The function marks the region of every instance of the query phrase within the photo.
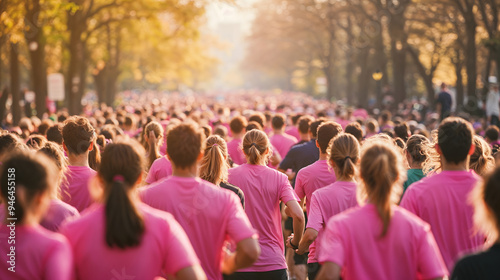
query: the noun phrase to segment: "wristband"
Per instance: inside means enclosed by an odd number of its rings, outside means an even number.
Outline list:
[[[298,250],[299,248],[299,246],[298,245],[294,245],[292,242],[292,240],[290,240],[290,244],[291,246],[294,250]]]

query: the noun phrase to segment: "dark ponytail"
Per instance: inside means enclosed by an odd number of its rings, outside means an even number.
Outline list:
[[[141,145],[135,145],[127,143],[115,143],[107,145],[102,155],[102,159],[98,174],[103,180],[105,184],[104,188],[106,197],[105,202],[106,238],[106,242],[109,247],[118,247],[122,249],[139,245],[143,234],[145,230],[144,221],[130,197],[130,192],[140,177],[144,169],[144,150],[139,150]]]
[[[16,223],[22,223],[25,216],[26,208],[30,207],[35,197],[40,194],[51,191],[51,183],[57,182],[57,168],[51,159],[42,154],[37,154],[22,152],[8,156],[1,166],[0,181],[1,179],[1,195],[6,214],[6,218],[16,218]],[[24,192],[24,197],[19,195],[21,188]],[[12,211],[8,207],[13,207]]]
[[[139,245],[141,237],[145,229],[143,220],[137,211],[126,191],[128,188],[122,180],[117,179],[111,183],[111,184],[105,207],[106,223],[106,242],[110,248],[116,246],[123,249],[129,247],[133,247]]]

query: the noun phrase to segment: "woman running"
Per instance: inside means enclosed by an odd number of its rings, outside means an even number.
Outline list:
[[[170,214],[153,209],[139,201],[136,191],[136,187],[142,180],[145,152],[138,143],[131,144],[125,143],[108,144],[103,153],[101,164],[97,174],[100,183],[104,191],[104,196],[101,202],[97,203],[84,213],[80,219],[67,223],[62,227],[61,231],[69,240],[75,256],[76,279],[110,279],[124,277],[130,278],[153,279],[158,276],[174,276],[178,279],[205,279],[205,275],[200,266],[199,262],[185,233],[181,227]]]
[[[361,154],[360,173],[362,190],[366,196],[366,205],[353,208],[330,219],[320,244],[319,262],[323,264],[318,275],[317,279],[353,279],[441,279],[448,274],[447,270],[430,229],[429,225],[407,211],[395,205],[399,199],[401,192],[401,186],[406,176],[404,171],[401,154],[397,151],[395,146],[386,141],[375,140],[365,143]]]

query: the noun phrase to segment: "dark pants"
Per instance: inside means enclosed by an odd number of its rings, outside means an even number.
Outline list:
[[[288,280],[288,277],[286,269],[283,269],[279,270],[270,271],[262,272],[236,272],[231,275],[224,275],[224,279],[227,280],[254,280],[258,279],[259,280]]]
[[[490,124],[495,126],[500,127],[500,124],[499,117],[495,115],[491,115],[491,119]]]
[[[322,266],[318,263],[308,263],[308,279],[310,280],[314,280],[318,274],[321,267]]]

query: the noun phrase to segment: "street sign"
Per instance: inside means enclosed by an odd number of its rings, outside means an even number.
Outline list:
[[[48,98],[53,101],[63,101],[65,97],[64,80],[64,76],[60,73],[52,73],[54,74],[49,74],[47,78],[48,84]]]

